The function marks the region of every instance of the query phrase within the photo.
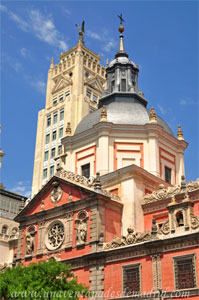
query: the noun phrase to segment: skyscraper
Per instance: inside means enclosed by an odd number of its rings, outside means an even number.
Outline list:
[[[52,59],[48,74],[46,94],[46,103],[45,108],[38,112],[38,116],[37,133],[35,151],[32,191],[32,195],[36,194],[40,188],[44,185],[49,178],[53,176],[59,164],[59,160],[54,160],[62,151],[61,139],[65,136],[65,131],[71,131],[73,133],[77,125],[85,115],[92,111],[97,109],[99,99],[104,88],[105,80],[105,69],[100,64],[101,57],[84,46],[84,23],[83,21],[81,29],[77,25],[79,33],[79,39],[76,46],[64,53],[60,55],[58,64],[54,66],[54,59]]]

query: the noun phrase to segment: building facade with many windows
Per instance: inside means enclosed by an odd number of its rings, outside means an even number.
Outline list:
[[[52,257],[65,263],[70,263],[78,280],[89,287],[92,299],[158,299],[198,300],[199,295],[198,280],[199,268],[199,180],[185,183],[184,152],[187,146],[179,125],[176,138],[167,123],[156,114],[154,108],[148,109],[146,99],[138,87],[138,76],[139,68],[128,56],[124,48],[123,36],[124,26],[119,26],[120,35],[119,48],[113,60],[106,67],[106,87],[103,91],[96,110],[83,115],[73,115],[71,120],[79,120],[72,126],[67,123],[60,145],[58,141],[62,126],[58,125],[60,121],[60,112],[52,110],[50,115],[46,114],[44,131],[47,141],[51,141],[50,147],[45,146],[41,153],[44,153],[44,161],[41,165],[42,177],[37,178],[38,182],[51,177],[18,215],[14,220],[20,223],[18,245],[13,264],[21,262],[27,264]],[[84,92],[84,104],[89,102],[96,93],[86,86]],[[80,57],[84,57],[84,47],[81,34],[78,44]],[[47,97],[47,103],[56,102],[53,97]],[[93,68],[92,62],[88,60],[88,68]],[[57,155],[57,147],[61,145],[60,155]],[[55,164],[54,160],[59,163],[55,175]]]
[[[61,139],[65,135],[67,127],[73,133],[77,125],[84,116],[90,112],[97,109],[99,99],[104,88],[105,80],[105,69],[100,64],[101,57],[84,46],[84,42],[80,37],[77,45],[65,53],[60,55],[58,64],[54,66],[54,60],[52,59],[48,74],[46,96],[46,103],[45,108],[38,113],[37,135],[36,140],[34,165],[32,191],[32,195],[35,195],[39,190],[55,172],[60,163],[60,159],[54,160],[55,157],[59,156],[62,151]]]

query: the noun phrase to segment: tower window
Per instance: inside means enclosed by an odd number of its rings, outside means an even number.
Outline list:
[[[47,126],[48,128],[51,124],[51,116],[48,116],[47,119]]]
[[[59,129],[59,138],[63,137],[63,127]]]
[[[89,90],[87,90],[86,96],[90,99],[91,99],[91,91]]]
[[[53,124],[56,124],[57,122],[57,113],[54,113],[53,118]]]
[[[136,292],[140,292],[141,288],[139,287],[141,286],[140,281],[141,276],[140,275],[140,264],[134,264],[136,265],[126,266],[123,269],[123,291],[125,296],[129,296]]]
[[[59,145],[58,148],[58,154],[61,154],[62,152],[62,145]]]
[[[48,144],[50,140],[50,134],[47,134],[46,137],[45,144]]]
[[[52,138],[53,141],[57,140],[56,139],[56,131],[53,131]]]
[[[2,234],[7,234],[8,228],[8,227],[4,225],[2,228]]]
[[[52,177],[54,174],[54,165],[50,166],[50,176]]]
[[[196,276],[195,263],[195,259],[194,255],[186,255],[188,256],[176,257],[174,259],[174,265],[175,277],[175,281],[176,289],[182,289],[191,288],[195,288],[196,286]]]
[[[87,178],[91,177],[90,176],[90,164],[91,163],[87,164],[81,166],[81,170],[82,176],[86,177]]]
[[[60,102],[64,101],[63,100],[63,95],[60,95],[59,98]]]
[[[55,148],[52,148],[51,151],[51,158],[54,158],[55,156]]]
[[[47,177],[47,168],[43,169],[43,179],[46,179]]]
[[[57,98],[54,98],[53,101],[53,105],[57,104]]]
[[[48,159],[48,153],[50,152],[46,151],[45,150],[44,157],[44,161],[47,161]]]
[[[115,84],[115,83],[114,79],[112,82],[111,80],[111,92],[113,92]]]
[[[171,184],[171,169],[167,167],[165,167],[165,181],[170,184]]]
[[[97,103],[97,99],[98,99],[96,95],[93,95],[93,102]]]
[[[64,120],[64,110],[61,110],[60,113],[60,121]]]
[[[66,91],[65,95],[66,97],[70,96],[70,91]]]
[[[122,92],[126,92],[126,79],[121,79],[121,90]]]

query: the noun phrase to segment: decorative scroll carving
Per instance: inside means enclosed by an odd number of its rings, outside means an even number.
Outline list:
[[[55,184],[55,185],[51,193],[51,202],[56,203],[60,201],[63,193],[61,186]]]
[[[86,211],[84,210],[78,213],[75,223],[77,224],[77,227],[75,228],[76,232],[76,244],[78,245],[86,243],[87,239],[87,227],[88,215]]]
[[[117,237],[113,238],[114,239],[110,242],[104,244],[104,248],[105,250],[119,247],[124,246],[130,245],[147,241],[151,239],[151,232],[147,230],[144,230],[144,232],[138,232],[134,233],[134,229],[131,227],[130,226],[127,230],[128,233],[126,237],[124,236],[120,237],[122,238]]]
[[[33,251],[34,253],[35,247],[35,238],[36,230],[34,226],[30,226],[27,231],[26,236],[26,255],[32,255]]]
[[[182,192],[191,192],[195,190],[199,189],[199,179],[195,180],[197,181],[191,181],[186,184],[183,183],[183,187],[181,184],[181,186],[177,185],[173,187],[163,188],[165,187],[161,184],[158,191],[154,191],[150,194],[146,194],[144,198],[144,204],[146,204],[148,203],[173,197],[173,196]]]
[[[122,202],[121,201],[121,200],[119,196],[110,192],[106,190],[101,190],[102,194],[111,198],[113,200]]]
[[[54,224],[51,224],[48,230],[46,238],[46,246],[49,250],[53,250],[59,248],[62,244],[64,240],[64,226],[62,222],[58,221],[54,222],[52,223]]]
[[[187,187],[188,192],[191,192],[195,190],[199,189],[199,178],[195,181],[191,181],[186,184],[186,189]]]
[[[195,216],[191,216],[191,228],[193,229],[197,229],[199,226],[199,217]]]
[[[67,171],[62,169],[60,172],[59,176],[62,178],[67,179],[71,181],[76,182],[80,184],[90,188],[94,188],[94,183],[95,185],[96,178],[92,176],[93,177],[87,178],[85,177],[74,173],[70,171]],[[101,192],[104,195],[111,198],[113,200],[117,201],[121,201],[119,196],[115,194],[109,192],[109,191],[101,189],[100,193]]]
[[[162,234],[166,235],[170,233],[170,231],[169,220],[166,220],[168,221],[164,222],[161,228],[160,230],[159,228],[159,232],[157,233]]]
[[[62,170],[60,172],[60,177],[63,178],[69,179],[71,181],[77,182],[88,187],[89,187],[93,186],[95,178],[94,177],[90,177],[89,179],[85,177],[74,173],[70,171]]]
[[[180,191],[180,186],[177,186],[166,188],[163,187],[165,186],[161,184],[158,191],[154,191],[150,194],[146,194],[144,198],[144,202],[145,204],[148,203],[153,202],[158,200],[162,200],[168,198],[169,198],[179,193]]]

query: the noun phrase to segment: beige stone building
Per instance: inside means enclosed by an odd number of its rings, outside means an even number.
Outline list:
[[[61,138],[65,136],[65,131],[73,133],[77,126],[84,116],[98,108],[98,102],[104,88],[105,80],[105,69],[100,64],[101,57],[84,46],[84,41],[83,39],[84,31],[83,27],[79,32],[79,39],[76,46],[64,53],[60,55],[58,64],[54,66],[54,60],[52,59],[48,74],[46,94],[46,103],[45,108],[38,112],[37,135],[36,140],[32,191],[32,195],[35,195],[42,186],[46,183],[49,178],[53,176],[60,162],[53,159],[62,152]]]

